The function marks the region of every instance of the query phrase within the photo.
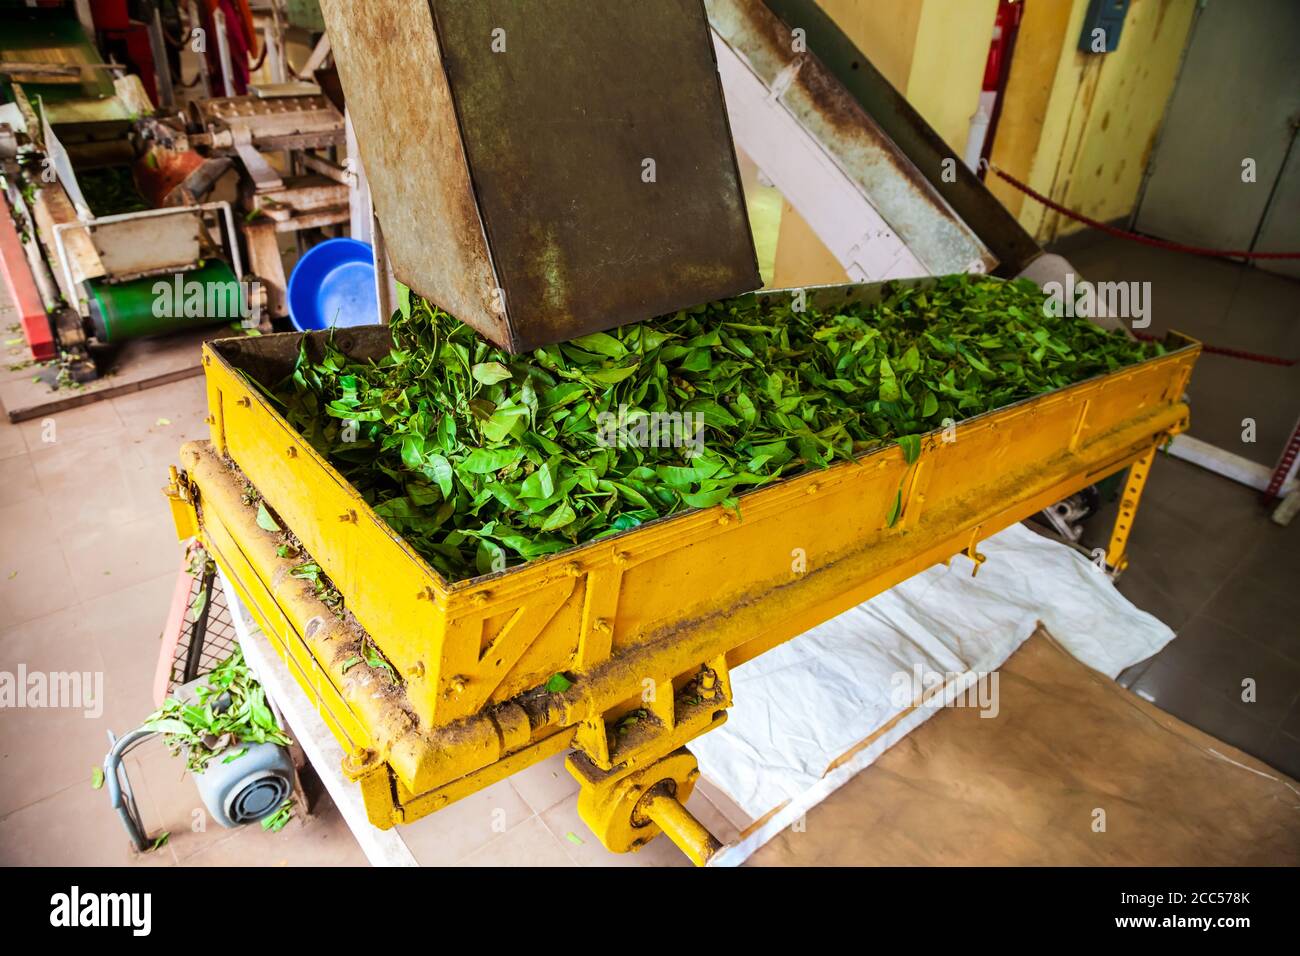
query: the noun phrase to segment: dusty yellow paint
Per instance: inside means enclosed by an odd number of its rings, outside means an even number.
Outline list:
[[[1058,202],[1103,221],[1131,213],[1168,98],[1171,94],[1195,10],[1196,0],[1132,0],[1118,49],[1112,54],[1085,54],[1076,50],[1088,0],[1076,0],[1071,4],[1029,4],[1021,29],[992,156],[993,162]],[[1000,182],[992,185],[995,193],[1019,216],[1021,223],[1043,243],[1082,228]]]
[[[1128,566],[1127,551],[1127,543],[1149,472],[1154,459],[1154,447],[1148,454],[1131,466],[1120,502],[1120,506],[1113,528],[1106,555],[1106,561],[1118,571],[1122,571]]]
[[[1188,423],[1182,392],[1200,348],[1185,341],[1167,355],[961,423],[950,442],[941,431],[924,436],[920,458],[910,466],[897,445],[743,495],[739,515],[719,508],[690,512],[498,573],[449,584],[408,548],[338,473],[307,444],[228,360],[228,355],[290,355],[296,338],[270,337],[204,345],[213,442],[185,445],[171,490],[180,533],[194,528],[348,754],[344,769],[361,787],[372,823],[382,828],[414,820],[572,745],[587,817],[607,845],[624,850],[663,827],[699,861],[712,851],[696,825],[664,798],[643,804],[632,787],[672,779],[681,795],[690,781],[672,769],[683,744],[723,722],[732,700],[729,670],[960,551],[977,556],[981,539],[1140,459]],[[357,657],[361,632],[325,606],[290,569],[310,557],[327,572],[357,624],[402,677],[399,684]],[[259,528],[245,479],[300,541],[306,554],[280,557],[281,534]],[[823,307],[880,293],[871,285],[810,290],[810,302]],[[538,691],[557,672],[572,681],[564,691]],[[381,329],[344,332],[359,348]],[[891,525],[887,514],[901,492],[901,517]],[[237,473],[219,455],[223,450],[239,465]]]

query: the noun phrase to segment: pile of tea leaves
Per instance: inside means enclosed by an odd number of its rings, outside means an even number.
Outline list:
[[[207,676],[204,682],[194,686],[194,700],[169,697],[144,725],[145,729],[163,733],[165,742],[174,754],[185,754],[189,771],[200,774],[214,757],[222,756],[222,763],[231,763],[248,753],[248,745],[268,742],[287,746],[292,740],[280,729],[274,713],[267,704],[265,692],[244,661],[242,649],[237,650],[216,666]]]
[[[1047,315],[1043,295],[1034,284],[958,276],[941,279],[930,289],[889,286],[878,305],[847,304],[824,312],[797,300],[709,304],[513,356],[482,340],[472,329],[415,296],[392,319],[393,348],[381,361],[353,361],[330,344],[318,363],[303,348],[291,376],[268,391],[290,422],[359,490],[376,511],[445,577],[455,580],[495,571],[674,513],[717,505],[737,509],[739,493],[897,441],[912,460],[922,433],[1140,361],[1160,351],[1079,319]]]
[[[77,174],[78,184],[93,213],[100,217],[142,211],[150,208],[141,196],[135,184],[130,166],[115,166],[84,170]]]

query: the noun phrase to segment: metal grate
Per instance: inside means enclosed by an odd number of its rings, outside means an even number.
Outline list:
[[[217,581],[213,579],[205,624],[197,621],[194,607],[202,586],[201,578],[192,576],[185,620],[180,637],[174,649],[166,692],[170,695],[176,687],[186,682],[185,671],[191,645],[197,636],[200,646],[195,677],[209,673],[219,664],[235,652],[238,646],[236,629],[222,589]]]

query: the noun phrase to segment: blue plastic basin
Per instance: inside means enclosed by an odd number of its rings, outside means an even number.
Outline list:
[[[288,281],[287,296],[291,322],[301,332],[379,323],[372,248],[369,244],[350,238],[333,238],[312,247],[297,262]]]

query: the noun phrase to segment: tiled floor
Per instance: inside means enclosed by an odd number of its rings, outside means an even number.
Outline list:
[[[152,708],[150,679],[180,556],[160,489],[180,442],[205,434],[202,383],[192,379],[16,426],[0,422],[0,670],[103,672],[103,713],[88,716],[76,709],[8,709],[0,717],[0,863],[269,864],[346,864],[364,859],[326,796],[311,819],[270,836],[257,829],[196,829],[197,795],[177,762],[156,745],[133,754],[131,765],[148,826],[172,834],[161,850],[141,856],[131,853],[104,791],[90,789],[91,773],[107,749],[106,731],[133,728]],[[1300,522],[1286,529],[1273,525],[1250,490],[1162,455],[1153,470],[1131,543],[1132,567],[1119,586],[1133,601],[1170,623],[1181,635],[1166,650],[1123,675],[1124,683],[1181,718],[1300,777]],[[618,857],[606,853],[576,817],[573,782],[555,758],[404,829],[403,835],[421,862],[475,864],[536,862],[563,865],[685,864],[680,854],[662,839],[637,855]],[[1172,325],[1224,345],[1300,355],[1299,285],[1234,267],[1102,244],[1069,253],[1089,278],[1150,278],[1156,284],[1156,330]],[[1233,438],[1232,422],[1249,413],[1259,417],[1259,447],[1242,452],[1267,461],[1300,408],[1295,372],[1206,355],[1193,384],[1195,434],[1225,445]],[[690,807],[726,840],[736,827],[701,788]],[[1243,702],[1240,682],[1254,679],[1257,699]],[[1090,535],[1105,535],[1104,514],[1091,526]]]
[[[1090,281],[1138,281],[1151,283],[1152,323],[1145,331],[1159,336],[1172,329],[1191,335],[1207,344],[1290,359],[1300,358],[1300,282],[1236,263],[1190,256],[1089,232],[1090,240],[1076,239],[1061,253]],[[1300,416],[1300,365],[1285,367],[1207,354],[1198,364],[1190,388],[1193,409],[1191,435],[1271,467]],[[1245,419],[1255,420],[1255,441],[1242,440]]]
[[[1257,492],[1162,454],[1153,468],[1131,538],[1132,562],[1118,588],[1138,606],[1153,613],[1177,630],[1178,638],[1159,654],[1121,674],[1121,682],[1170,713],[1300,778],[1300,520],[1285,529],[1271,522]],[[1105,237],[1062,252],[1091,281],[1122,280],[1151,281],[1154,308],[1151,332],[1159,335],[1172,327],[1216,346],[1300,359],[1300,283],[1241,265],[1197,258]],[[1288,368],[1205,353],[1199,361],[1191,381],[1191,435],[1271,467],[1300,414],[1300,365]],[[1104,543],[1113,504],[1091,522],[1089,544]],[[1244,418],[1257,420],[1256,442],[1242,441]],[[1255,700],[1243,701],[1243,681],[1254,680]]]
[[[83,709],[6,709],[0,717],[0,864],[359,864],[366,860],[326,794],[307,823],[293,822],[280,834],[204,826],[198,797],[180,762],[154,741],[136,750],[127,761],[148,830],[171,834],[162,848],[144,855],[132,853],[105,791],[91,789],[91,774],[108,749],[107,730],[121,733],[138,725],[152,709],[152,675],[180,556],[161,488],[181,442],[206,435],[204,390],[196,378],[57,414],[48,421],[0,426],[0,671],[103,673],[102,714],[88,716]],[[684,857],[664,841],[633,857],[608,855],[575,815],[576,784],[556,757],[403,830],[416,859],[428,864],[687,865]],[[737,831],[699,790],[690,803],[692,810],[728,839]]]

